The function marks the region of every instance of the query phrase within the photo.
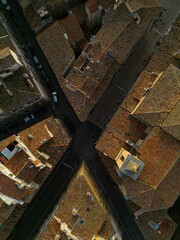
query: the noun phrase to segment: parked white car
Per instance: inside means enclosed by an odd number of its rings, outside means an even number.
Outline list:
[[[58,101],[57,92],[52,92],[52,95],[54,103],[58,103]]]
[[[32,114],[30,115],[25,118],[24,119],[25,122],[27,122],[35,118],[36,117]]]

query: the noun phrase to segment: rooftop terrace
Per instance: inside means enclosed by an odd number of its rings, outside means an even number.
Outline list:
[[[33,86],[34,86],[33,90],[25,80],[23,76],[24,73],[27,73],[27,69],[25,67],[21,67],[18,71],[14,73],[14,75],[7,78],[3,80],[3,85],[0,86],[0,107],[3,111],[3,114],[6,114],[15,111],[19,108],[23,107],[27,104],[32,102],[35,100],[40,98],[41,96],[38,90],[35,85],[34,83]],[[7,89],[13,94],[10,96],[8,91],[7,90]]]

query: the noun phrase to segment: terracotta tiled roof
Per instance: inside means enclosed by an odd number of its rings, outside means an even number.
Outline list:
[[[18,200],[22,200],[25,196],[27,191],[25,188],[21,189],[18,188],[18,187],[13,180],[12,180],[8,177],[4,175],[1,172],[0,174],[0,192],[10,197]]]
[[[160,47],[160,50],[169,54],[173,56],[177,51],[179,49],[180,43],[179,37],[180,21],[180,16],[175,20],[177,21],[173,24],[172,28],[168,34],[163,40]]]
[[[69,145],[70,139],[61,121],[60,120],[58,124],[53,117],[49,117],[51,118],[46,119],[19,133],[20,138],[29,149],[35,157],[39,158],[40,154],[36,151],[39,150],[45,152],[50,158],[45,162],[49,162],[53,166],[55,166],[57,162],[63,154]],[[20,151],[15,154],[11,159],[5,162],[6,167],[16,175],[21,176],[28,181],[32,181],[36,174],[39,168],[35,169],[36,168],[29,168],[30,165],[28,156],[24,151]],[[12,136],[0,142],[0,152],[9,144],[14,141],[16,136],[12,134]],[[27,134],[31,134],[33,138],[29,138]]]
[[[108,220],[105,220],[102,226],[97,235],[98,235],[106,240],[107,238],[107,240],[111,238],[115,233],[114,227],[113,229],[111,222],[109,221],[111,220],[106,219]]]
[[[97,0],[88,0],[85,5],[87,7],[91,13],[93,13],[97,10],[98,10],[99,1]]]
[[[48,225],[48,231],[43,231],[42,234],[39,239],[42,240],[48,240],[55,239],[56,235],[56,234],[60,234],[61,230],[60,229],[60,225],[54,217],[53,217]]]
[[[179,67],[179,61],[175,58],[173,57],[174,51],[175,53],[178,49],[179,44],[179,40],[177,32],[179,31],[180,25],[180,17],[178,17],[172,28],[169,33],[163,40],[158,51],[154,54],[152,58],[148,64],[145,69],[150,72],[155,72],[158,74],[166,69],[169,65],[169,64],[173,64],[175,66]]]
[[[0,151],[2,151],[5,147],[9,145],[9,143],[13,142],[15,137],[15,135],[13,135],[1,141],[0,142]]]
[[[102,94],[114,74],[117,70],[116,65],[123,62],[128,56],[132,48],[143,35],[150,23],[152,19],[157,13],[157,8],[152,8],[144,9],[138,13],[142,19],[141,23],[138,26],[135,21],[125,6],[123,4],[114,11],[112,11],[104,17],[104,22],[102,27],[96,35],[95,39],[90,42],[83,51],[85,54],[80,56],[69,73],[66,78],[67,86],[68,90],[64,89],[65,92],[79,117],[83,121],[86,117]],[[80,92],[86,96],[84,98]],[[109,4],[110,1],[105,1]],[[114,72],[111,72],[113,68]],[[78,97],[78,96],[80,96],[80,101]]]
[[[129,12],[124,4],[122,4],[115,10],[111,10],[108,15],[107,13],[103,18],[105,23],[122,22],[128,22],[132,20],[132,16],[129,13]]]
[[[100,138],[98,142],[97,141],[96,149],[97,149],[101,152],[113,159],[115,159],[117,156],[120,150],[123,146],[123,144],[124,143],[120,142],[119,138],[115,138],[112,132],[110,132],[107,130],[105,130],[103,134]]]
[[[75,64],[73,69],[70,72],[66,78],[67,85],[64,90],[68,98],[80,119],[84,121],[96,102],[100,97],[112,78],[113,74],[118,70],[118,64],[116,63],[99,43],[94,45],[90,42],[83,51],[92,59],[88,61],[82,56],[79,57]],[[73,90],[69,90],[69,83],[72,89],[73,85]]]
[[[114,4],[114,1],[112,0],[100,0],[102,1],[96,0],[88,0],[85,4],[86,6],[92,14],[97,10],[98,10],[98,6],[100,5],[104,8],[112,8]]]
[[[84,119],[84,111],[85,103],[87,99],[85,95],[81,92],[77,90],[78,91],[72,91],[67,88],[64,90],[67,97],[76,113],[80,119],[81,120],[83,121]]]
[[[37,152],[38,148],[44,144],[44,143],[49,141],[53,136],[48,128],[48,120],[45,120],[19,133],[20,138],[33,154],[37,157],[39,157],[39,155]],[[6,167],[16,175],[19,174],[21,175],[20,171],[24,172],[23,168],[26,166],[29,161],[29,157],[26,153],[25,151],[20,151],[15,154],[12,159],[9,160],[5,163]],[[7,145],[14,141],[16,137],[15,135],[12,136],[2,141],[1,142],[1,146],[0,150],[4,149]],[[33,169],[29,169],[29,173],[27,179],[29,179],[30,182],[33,178],[30,180],[29,176],[33,176]],[[32,139],[28,137],[28,134],[31,134],[33,138]],[[23,172],[22,175],[24,176]]]
[[[70,9],[70,11],[72,11],[75,15],[79,23],[83,23],[85,20],[87,16],[85,12],[85,4],[81,4],[75,7]]]
[[[36,37],[42,49],[57,77],[60,82],[62,81],[62,76],[71,62],[76,59],[75,58],[74,53],[71,47],[68,42],[64,37],[64,33],[59,23],[60,22],[56,22],[50,26]]]
[[[100,52],[100,56],[97,55],[97,51],[94,51],[94,47],[101,50],[102,47],[95,44],[89,53],[90,60],[87,59],[89,58],[84,57],[81,55],[76,62],[75,65],[66,78],[66,82],[70,83],[73,87],[81,92],[89,98],[90,98],[107,73],[107,72],[113,64],[113,60],[103,49],[102,53]]]
[[[179,67],[179,61],[177,59],[170,55],[165,52],[163,52],[159,50],[153,55],[150,61],[147,65],[145,69],[146,71],[150,72],[154,72],[158,75],[159,74],[163,71],[165,71],[170,64],[172,64],[177,67]]]
[[[8,161],[4,156],[0,156],[0,162],[5,165]]]
[[[32,182],[33,179],[34,181],[35,176],[38,174],[39,170],[40,169],[36,167],[30,162],[28,162],[22,169],[17,176],[19,178],[23,180],[27,183],[28,183],[28,184]]]
[[[13,228],[19,219],[22,215],[25,210],[25,209],[27,206],[26,204],[13,206],[14,205],[8,206],[9,205],[4,204],[5,206],[5,208],[0,210],[0,212],[3,211],[3,212],[6,211],[6,218],[8,218],[8,220],[4,221],[4,222],[1,226],[1,239],[8,239],[9,235],[11,232]],[[11,213],[10,215],[8,214]],[[9,210],[8,208],[9,207]]]
[[[141,19],[141,20],[140,24],[137,24],[133,18],[132,16],[132,19],[128,24],[124,30],[118,35],[109,48],[109,50],[110,50],[114,51],[114,55],[117,62],[120,63],[124,62],[130,53],[130,52],[132,49],[132,48],[144,34],[145,31],[152,21],[153,17],[155,17],[157,14],[157,9],[151,8],[149,9],[143,9],[138,13]]]
[[[71,212],[74,207],[78,210],[78,213],[85,221],[84,225],[78,224],[75,226],[72,232],[75,236],[83,238],[84,240],[88,240],[92,238],[98,231],[102,225],[105,219],[105,215],[99,204],[95,198],[95,196],[93,202],[88,198],[87,192],[90,192],[93,196],[93,194],[84,176],[78,176],[72,184],[68,190],[68,191],[62,201],[60,206],[61,206],[56,214],[57,217],[68,224],[72,228],[75,223],[78,220],[74,218]],[[90,211],[87,211],[87,207],[91,207]]]
[[[128,20],[118,22],[118,20],[113,22],[114,21],[109,20],[109,23],[108,21],[103,24],[101,29],[100,30],[96,35],[96,39],[98,43],[99,41],[103,47],[108,48],[118,36],[124,30],[128,24]]]
[[[156,210],[163,209],[171,207],[179,195],[180,191],[180,181],[178,172],[179,172],[180,163],[178,159],[179,155],[179,141],[169,135],[159,128],[155,127],[144,141],[138,150],[140,155],[138,156],[145,164],[144,168],[136,182],[128,177],[125,177],[125,184],[127,191],[128,195],[130,199],[143,208],[147,208],[151,210]]]
[[[178,101],[178,102],[172,110],[168,115],[163,122],[161,126],[163,129],[163,130],[167,132],[176,138],[180,140],[180,101]]]
[[[128,8],[130,12],[134,12],[142,8],[160,7],[161,7],[161,4],[159,0],[139,0],[141,1],[137,0],[125,0],[124,2],[127,7]]]
[[[130,112],[132,112],[132,111],[139,102],[140,101],[142,97],[145,92],[145,88],[148,88],[149,84],[153,82],[155,80],[156,76],[149,72],[145,71],[143,71],[138,78],[128,94],[124,100],[121,106]]]
[[[72,229],[71,233],[77,237],[86,240],[92,239],[93,236],[98,232],[102,225],[105,219],[105,215],[101,207],[91,191],[91,189],[83,175],[79,175],[72,181],[67,191],[60,202],[59,206],[54,214],[55,218],[59,219],[67,224],[70,229]],[[50,239],[42,237],[47,236],[51,233],[52,223],[54,221],[54,217],[52,219],[43,232],[40,239]],[[79,215],[79,221],[77,216],[73,216],[72,213],[73,208],[77,210]],[[88,191],[93,198],[93,200],[87,195]],[[84,223],[80,224],[80,221],[83,217]],[[56,227],[56,233],[60,230]],[[58,223],[53,223],[56,224]]]
[[[111,121],[107,126],[102,136],[98,142],[96,146],[97,149],[102,152],[107,154],[107,155],[113,159],[115,159],[116,158],[124,143],[128,140],[129,140],[134,143],[136,143],[144,134],[144,132],[147,126],[141,122],[137,121],[136,119],[132,118],[129,116],[129,112],[121,107],[120,107],[113,117]]]
[[[64,33],[66,33],[68,37],[68,41],[71,45],[72,44],[84,37],[84,34],[79,24],[75,15],[74,14],[70,14],[69,16],[60,21],[57,22],[60,24],[60,25]]]
[[[145,164],[144,168],[141,175],[139,177],[139,181],[142,181],[146,184],[150,186],[155,187],[159,184],[169,171],[177,160],[177,159],[179,155],[179,141],[169,135],[159,128],[155,127],[147,137],[144,141],[143,143],[138,150],[139,154],[140,153],[139,157]],[[152,174],[153,171],[153,176]]]
[[[180,92],[179,84],[180,76],[180,70],[172,65],[170,65],[163,74],[159,77],[155,84],[150,91],[142,100],[133,111],[133,114],[144,121],[153,126],[156,126],[161,124],[172,110],[179,100]]]
[[[21,171],[22,168],[26,165],[29,160],[28,158],[29,156],[24,152],[26,151],[21,151],[17,153],[13,156],[13,158],[9,160],[8,161],[5,165],[6,167],[16,175],[20,172],[18,171]]]
[[[54,137],[53,136],[53,135],[49,129],[47,125],[47,120],[44,120],[40,122],[25,130],[18,133],[18,135],[23,142],[29,149],[31,152],[35,154],[36,150],[38,150],[40,147],[41,146],[47,142]],[[28,137],[29,134],[33,135],[32,136],[32,138]]]
[[[146,239],[151,240],[161,240],[165,239],[167,240],[171,240],[172,237],[176,227],[176,223],[168,217],[167,210],[159,210],[161,211],[156,211],[148,212],[144,213],[138,217],[140,227],[142,230]],[[155,231],[147,224],[152,221],[158,224],[160,223],[159,229],[160,233],[157,231]]]
[[[81,88],[87,79],[87,76],[84,75],[80,72],[79,71],[75,66],[69,73],[67,77],[66,76],[66,81],[68,81],[74,88],[79,89]],[[79,62],[82,58],[83,63],[84,62],[84,58],[83,57],[79,57],[78,60]],[[76,66],[77,62],[77,60],[75,64]]]
[[[110,14],[105,15],[103,19],[104,19],[104,22],[101,29],[100,29],[96,35],[96,41],[101,43],[102,46],[106,48],[109,48],[110,46],[115,40],[122,32],[133,19],[130,15],[128,11],[125,6],[121,5],[121,7],[117,8],[115,11],[111,11]]]

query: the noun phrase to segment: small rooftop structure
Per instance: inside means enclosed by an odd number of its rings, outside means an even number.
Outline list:
[[[144,163],[139,159],[135,156],[134,156],[124,149],[122,148],[119,154],[116,159],[116,169],[119,176],[127,175],[135,180],[138,178],[144,166]]]

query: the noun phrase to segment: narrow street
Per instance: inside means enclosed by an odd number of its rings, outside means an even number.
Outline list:
[[[38,58],[43,69],[49,80],[42,82],[48,91],[49,97],[55,89],[60,100],[59,105],[51,105],[51,112],[57,117],[63,119],[72,137],[72,144],[59,162],[28,207],[8,238],[10,240],[27,240],[34,239],[56,205],[59,199],[67,188],[70,181],[76,172],[82,161],[86,161],[87,165],[96,181],[106,201],[108,208],[115,220],[118,227],[123,234],[124,240],[145,240],[134,217],[129,210],[124,199],[99,158],[95,150],[95,144],[104,127],[110,120],[114,113],[125,97],[135,81],[138,75],[143,69],[148,60],[156,49],[155,48],[156,43],[165,33],[174,20],[178,13],[178,8],[173,8],[169,7],[170,1],[164,1],[164,8],[168,8],[158,19],[156,28],[160,33],[159,35],[153,26],[135,47],[123,66],[122,65],[114,78],[88,118],[86,122],[82,123],[80,122],[62,90],[51,68],[37,42],[35,37],[23,15],[17,0],[9,0],[10,10],[6,10],[0,3],[4,15],[11,27],[13,33],[17,36],[21,46],[23,46],[28,54],[29,61],[32,62],[32,51]],[[175,6],[180,5],[179,0],[174,0]],[[34,63],[31,64],[37,70]],[[42,77],[39,71],[38,76]],[[26,39],[22,36],[26,36]]]
[[[123,101],[124,97],[126,96],[136,80],[138,75],[142,72],[145,66],[153,54],[156,50],[156,43],[161,40],[168,30],[172,25],[178,15],[178,4],[180,5],[179,1],[175,0],[173,3],[176,8],[169,8],[167,3],[169,1],[164,1],[164,8],[168,7],[168,9],[165,11],[162,10],[162,15],[160,12],[160,17],[156,21],[143,37],[136,45],[127,59],[120,68],[116,74],[107,88],[103,95],[95,106],[92,112],[88,115],[88,120],[92,122],[99,127],[103,129],[105,125],[109,122],[113,115],[116,111]]]

